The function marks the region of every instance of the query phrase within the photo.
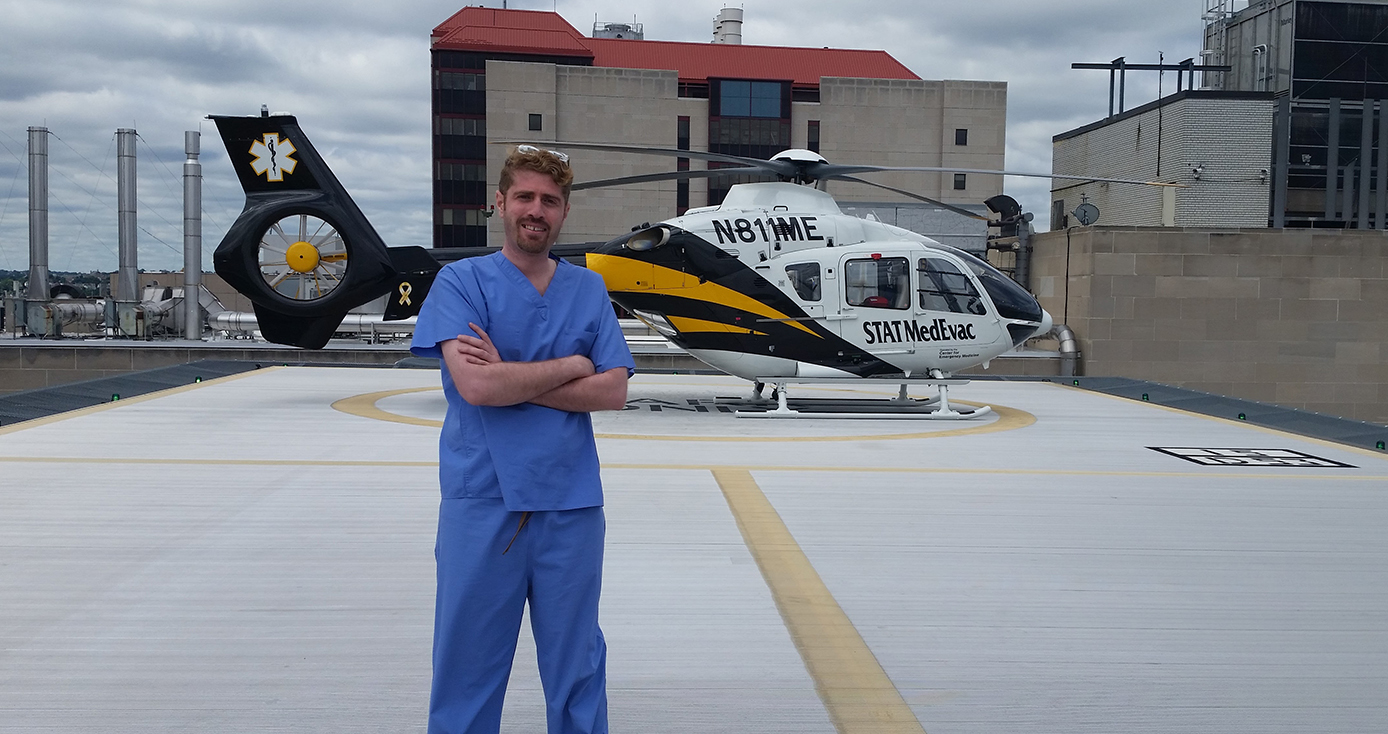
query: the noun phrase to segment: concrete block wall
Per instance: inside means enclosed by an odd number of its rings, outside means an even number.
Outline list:
[[[1040,234],[1034,239],[1033,290],[1058,323],[1068,323],[1080,340],[1083,374],[1141,379],[1388,425],[1388,236],[1381,232],[1299,230],[1088,227]]]
[[[1050,199],[1062,201],[1065,213],[1072,212],[1085,198],[1100,209],[1100,226],[1215,226],[1260,227],[1268,225],[1271,190],[1270,168],[1274,103],[1270,95],[1206,96],[1188,93],[1137,108],[1117,118],[1057,136],[1053,143],[1053,170],[1058,173],[1082,173],[1101,177],[1177,183],[1185,187],[1172,190],[1143,185],[1084,182],[1057,178]]]

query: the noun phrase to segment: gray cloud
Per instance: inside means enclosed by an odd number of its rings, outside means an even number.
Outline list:
[[[34,124],[52,129],[52,266],[61,269],[115,269],[114,133],[119,126],[140,131],[141,266],[147,269],[180,269],[182,131],[203,130],[205,261],[242,206],[241,192],[207,114],[254,114],[262,104],[294,113],[383,236],[390,244],[428,244],[430,238],[428,33],[462,6],[436,0],[386,6],[362,0],[297,0],[293,3],[144,0],[127,4],[78,0],[0,0],[0,198],[0,268],[21,269],[27,266],[27,182],[23,172],[25,129]],[[1108,75],[1068,69],[1073,61],[1105,61],[1124,54],[1135,61],[1155,61],[1159,50],[1175,61],[1198,52],[1201,4],[1196,0],[1160,4],[1112,0],[1084,4],[1044,0],[797,2],[745,0],[744,43],[884,49],[923,78],[1002,80],[1009,83],[1007,167],[1045,171],[1050,167],[1051,135],[1097,120],[1107,111]],[[643,22],[649,39],[708,42],[720,2],[668,3],[651,0],[511,0],[510,8],[557,10],[582,33],[590,31],[593,20]],[[1005,189],[1046,220],[1048,182],[1008,178]],[[1129,107],[1155,98],[1157,77],[1133,74],[1129,80]]]

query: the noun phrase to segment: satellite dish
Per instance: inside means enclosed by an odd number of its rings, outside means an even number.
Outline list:
[[[1086,202],[1081,204],[1074,210],[1073,214],[1078,222],[1084,226],[1088,226],[1094,223],[1099,217],[1100,213],[1098,208],[1090,203]]]

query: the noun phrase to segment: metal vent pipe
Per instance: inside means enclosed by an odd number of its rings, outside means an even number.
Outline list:
[[[742,41],[743,9],[738,8],[724,7],[715,20],[713,44],[740,45]]]
[[[48,152],[48,129],[44,127],[28,127],[29,204],[29,245],[30,261],[26,300],[40,302],[49,300],[49,224],[48,209],[49,187]]]
[[[139,289],[136,202],[136,130],[123,128],[116,131],[117,143],[118,233],[119,266],[117,276],[115,299],[119,301],[138,301],[140,297]]]
[[[201,250],[202,171],[199,160],[200,146],[200,133],[196,131],[185,131],[185,151],[187,158],[183,168],[184,202],[184,313],[185,337],[190,340],[200,340],[202,336],[201,312],[198,295],[201,282],[202,255]]]

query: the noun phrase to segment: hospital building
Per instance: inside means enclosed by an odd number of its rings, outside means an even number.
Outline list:
[[[646,40],[641,23],[597,23],[587,36],[554,12],[465,7],[437,26],[431,36],[434,247],[500,246],[501,227],[487,218],[501,165],[513,142],[589,142],[724,153],[765,159],[786,148],[806,148],[839,163],[1002,169],[1004,160],[1007,89],[1004,81],[925,80],[885,51],[745,45],[741,43],[742,10],[725,9],[716,22],[713,43]],[[659,221],[692,208],[718,204],[736,179],[663,182],[574,192],[565,242],[604,241],[644,221]],[[982,249],[985,232],[981,222],[881,189],[834,180],[828,186],[846,212],[867,215],[973,249]],[[1001,175],[955,173],[898,173],[873,175],[871,180],[983,213],[982,201],[1003,191]],[[571,150],[570,155],[580,182],[707,166],[699,159]]]

